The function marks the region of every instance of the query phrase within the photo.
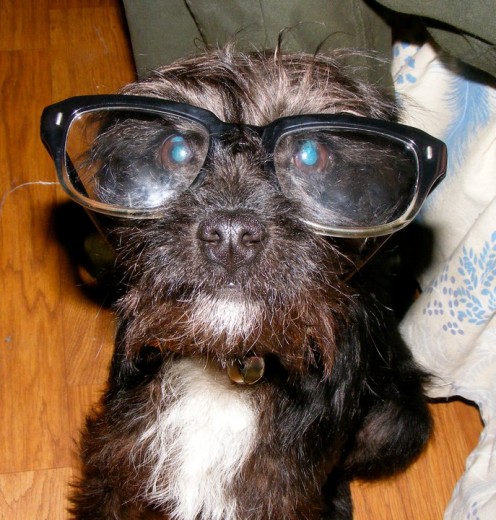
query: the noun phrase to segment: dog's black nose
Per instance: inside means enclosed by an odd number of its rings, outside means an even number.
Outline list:
[[[197,233],[197,237],[200,241],[203,250],[210,261],[223,266],[227,271],[232,272],[253,262],[262,248],[266,233],[265,229],[259,220],[250,215],[225,212],[210,216],[200,223]]]

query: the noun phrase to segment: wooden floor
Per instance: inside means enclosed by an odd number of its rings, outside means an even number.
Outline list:
[[[53,167],[39,139],[39,117],[43,106],[72,95],[111,92],[135,77],[121,6],[117,0],[0,0],[0,195],[1,257],[0,270],[0,519],[17,520],[66,519],[68,483],[79,468],[74,444],[82,418],[89,406],[101,392],[112,347],[113,315],[85,293],[67,250],[61,243],[59,229],[71,230],[71,216],[61,211],[67,199],[56,184]],[[432,405],[436,430],[428,450],[408,472],[393,480],[376,484],[355,484],[353,490],[356,506],[356,518],[360,520],[440,520],[454,485],[463,470],[465,457],[475,445],[481,428],[477,410],[460,403]]]

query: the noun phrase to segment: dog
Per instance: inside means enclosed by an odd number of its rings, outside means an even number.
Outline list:
[[[88,171],[85,188],[68,188],[74,197],[101,216],[96,219],[114,250],[123,293],[116,304],[119,325],[106,393],[88,419],[81,441],[82,475],[71,498],[75,519],[268,520],[352,519],[350,480],[387,476],[406,467],[421,452],[430,435],[431,421],[422,388],[428,376],[417,366],[398,332],[396,316],[379,294],[390,276],[386,262],[365,261],[390,232],[382,224],[398,218],[376,208],[389,204],[395,209],[411,188],[398,182],[395,144],[385,146],[380,137],[399,117],[395,104],[379,90],[350,76],[339,53],[330,56],[275,53],[240,54],[228,48],[177,61],[124,88],[114,104],[119,116],[89,117],[96,128],[90,151],[67,167],[66,184],[73,168]],[[374,121],[375,143],[356,142],[349,128],[363,121]],[[329,192],[314,186],[325,181],[330,162],[337,163],[343,175]],[[360,167],[369,160],[381,165],[383,176],[372,187],[361,186],[370,172]],[[326,136],[328,115],[341,120],[332,152]],[[166,99],[170,122],[157,124],[155,108]],[[134,107],[120,107],[125,99],[149,104],[137,116]],[[163,181],[155,175],[157,166],[182,178]],[[312,140],[305,137],[309,127],[321,137]],[[202,117],[211,134],[202,138]]]

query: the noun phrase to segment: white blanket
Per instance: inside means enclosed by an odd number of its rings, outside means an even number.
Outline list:
[[[402,324],[402,332],[420,364],[437,376],[427,391],[431,397],[461,396],[476,403],[480,408],[484,429],[477,447],[467,460],[465,473],[457,484],[445,514],[445,520],[494,520],[496,516],[496,205],[496,90],[481,82],[471,80],[460,64],[443,62],[429,45],[418,47],[401,43],[394,46],[393,72],[398,99],[404,107],[404,122],[423,129],[444,141],[448,147],[448,171],[446,179],[429,198],[419,218],[434,231],[435,244],[433,261],[420,280],[423,292],[407,314]]]

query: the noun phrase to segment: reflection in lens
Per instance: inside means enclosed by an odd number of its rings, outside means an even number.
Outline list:
[[[303,205],[307,220],[323,227],[347,229],[368,228],[387,225],[399,219],[408,211],[415,197],[418,173],[416,154],[404,143],[396,139],[364,131],[321,128],[297,131],[284,135],[277,143],[274,156],[276,171],[281,188],[287,197],[300,201]]]
[[[127,110],[108,109],[89,112],[81,115],[71,126],[67,139],[67,169],[74,188],[86,198],[111,206],[129,209],[153,209],[161,206],[170,198],[187,189],[198,175],[207,154],[208,142],[207,132],[199,125],[179,116]]]

